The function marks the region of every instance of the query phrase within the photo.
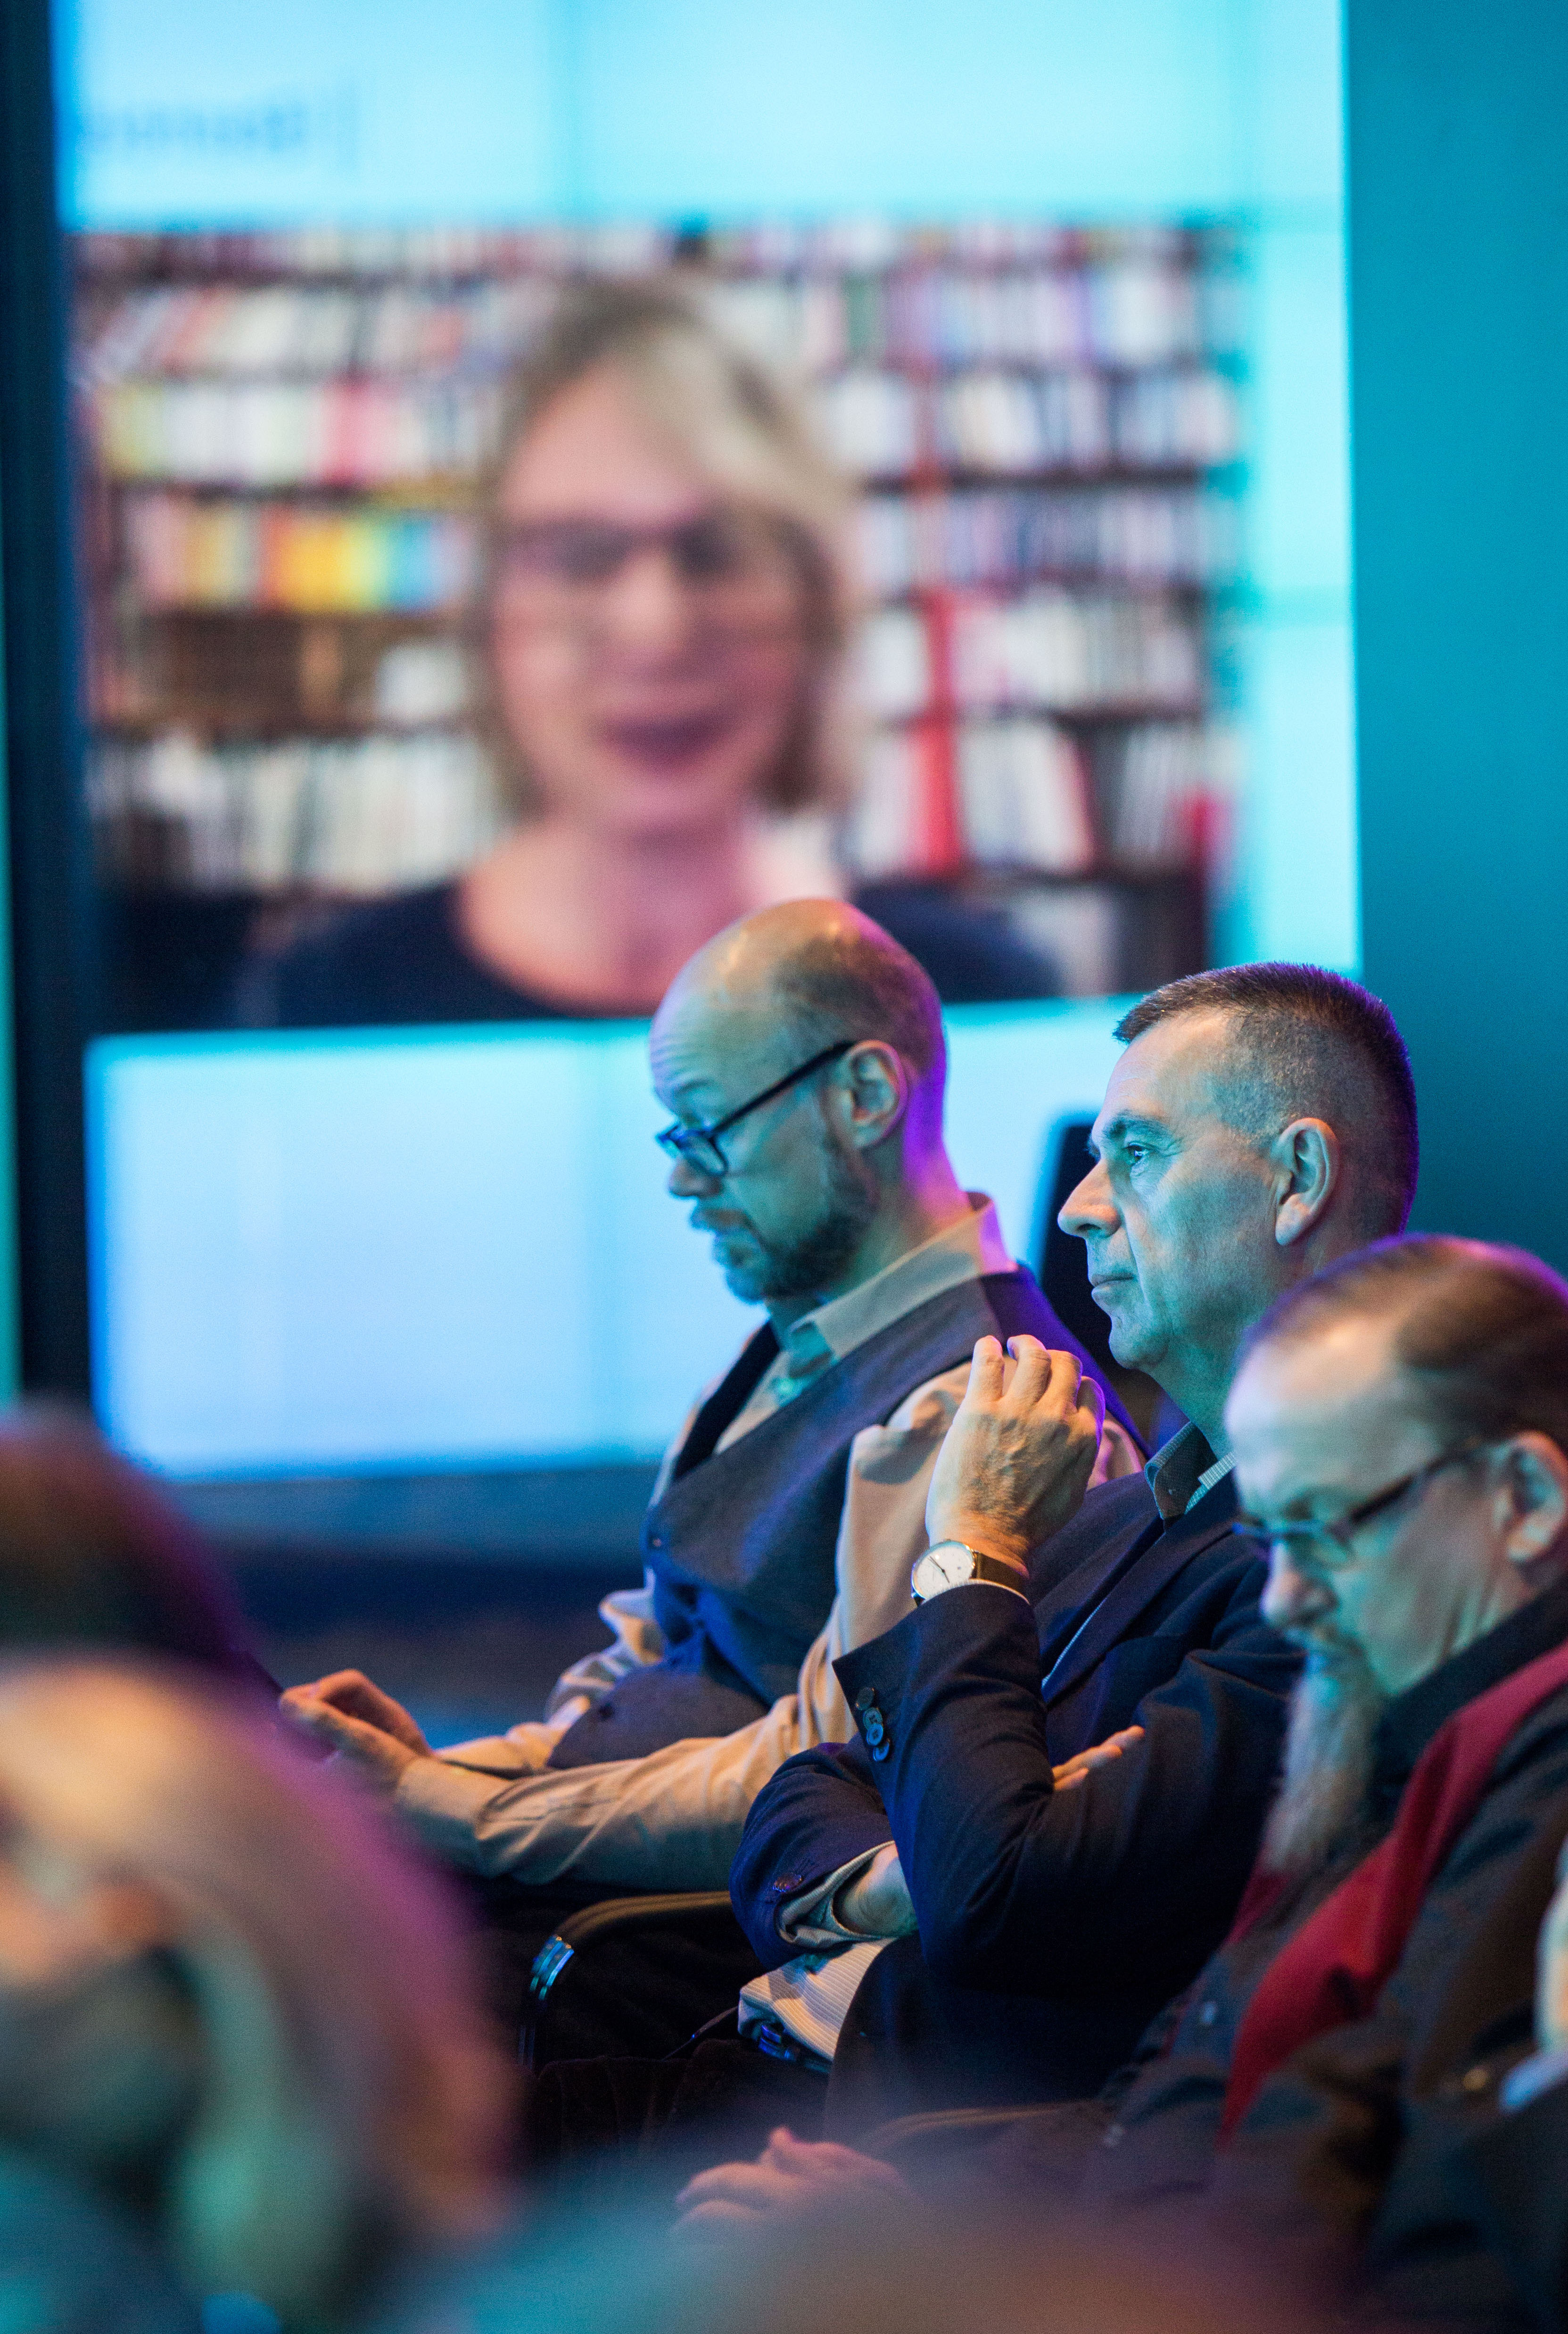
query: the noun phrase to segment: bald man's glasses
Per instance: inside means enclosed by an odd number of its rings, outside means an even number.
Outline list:
[[[698,1172],[711,1178],[721,1178],[728,1172],[728,1162],[717,1138],[759,1108],[849,1052],[861,1039],[844,1039],[822,1050],[711,1124],[689,1127],[676,1120],[657,1133],[655,1140],[670,1159],[680,1160]]]

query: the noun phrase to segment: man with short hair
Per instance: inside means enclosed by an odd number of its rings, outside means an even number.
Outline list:
[[[1098,1162],[1061,1213],[1082,1239],[1117,1361],[1149,1371],[1191,1422],[1138,1476],[1091,1491],[1069,1523],[1057,1523],[1077,1427],[1078,1370],[1026,1341],[985,1342],[931,1483],[928,1550],[914,1567],[919,1609],[837,1663],[861,1741],[803,1750],[755,1799],[732,1876],[732,1898],[769,1976],[746,1989],[740,2022],[760,2049],[825,2069],[828,2127],[848,2132],[928,2108],[1091,2094],[1225,1933],[1250,1866],[1274,1781],[1295,1655],[1260,1618],[1261,1552],[1237,1540],[1224,1402],[1242,1338],[1275,1297],[1369,1236],[1401,1225],[1416,1176],[1415,1104],[1407,1060],[1387,1009],[1354,984],[1311,967],[1246,967],[1173,983],[1134,1008],[1092,1135]],[[703,2086],[727,2112],[713,2043],[684,2070],[560,2073],[537,2097],[534,2120],[545,2146],[649,2124],[692,2122]],[[782,2077],[769,2079],[785,2112],[809,2129],[825,2098]],[[747,2116],[766,2116],[770,2085],[737,2053],[725,2084],[745,2084]],[[1056,1770],[1109,1745],[1121,1753],[1063,1777]]]
[[[1223,1409],[1241,1342],[1275,1297],[1371,1235],[1402,1226],[1417,1172],[1414,1096],[1403,1048],[1387,1009],[1352,982],[1314,968],[1260,964],[1194,977],[1152,993],[1121,1023],[1125,1044],[1091,1135],[1098,1162],[1061,1210],[1063,1227],[1086,1240],[1089,1275],[1118,1362],[1150,1374],[1190,1423],[1136,1478],[1093,1493],[1030,1570],[1034,1519],[1006,1506],[1005,1453],[1026,1426],[1061,1409],[1024,1370],[1005,1394],[995,1361],[976,1376],[932,1481],[930,1532],[1013,1567],[1017,1587],[963,1580],[839,1665],[851,1704],[878,1712],[891,1754],[869,1765],[864,1747],[808,1752],[784,1769],[755,1807],[731,1881],[738,1912],[765,1961],[854,1934],[919,1934],[869,1965],[837,2081],[892,2114],[964,2097],[947,2051],[932,2092],[908,2047],[928,1982],[1056,2001],[1059,2030],[1027,2066],[1012,2053],[1012,2081],[1080,2082],[1074,2043],[1093,2011],[1152,2010],[1186,1980],[1223,1933],[1247,1871],[1273,1780],[1273,1751],[1244,1725],[1245,1683],[1227,1669],[1227,1633],[1256,1626],[1245,1596],[1176,1661],[1162,1640],[1162,1600],[1191,1592],[1229,1552],[1234,1490]],[[1091,1738],[1140,1724],[1144,1739],[1066,1799],[1053,1792],[1052,1762],[1082,1726]],[[993,2054],[1007,2065],[1008,2020]]]
[[[660,1006],[649,1038],[655,1085],[674,1117],[662,1134],[672,1195],[688,1203],[732,1290],[768,1314],[726,1376],[693,1413],[662,1469],[644,1524],[645,1588],[605,1600],[616,1644],[572,1666],[554,1688],[544,1722],[435,1755],[408,1712],[356,1671],[337,1673],[284,1696],[293,1719],[381,1780],[420,1837],[451,1862],[498,1881],[489,1910],[508,1927],[513,2007],[519,2008],[533,1954],[563,1910],[612,1892],[722,1887],[751,1797],[787,1755],[850,1727],[832,1660],[909,1609],[909,1567],[925,1545],[925,1490],[978,1336],[1029,1333],[1071,1349],[1090,1380],[1095,1370],[1006,1249],[991,1204],[960,1189],[942,1142],[945,1040],[936,992],[921,969],[870,920],[842,902],[814,901],[770,908],[724,931],[687,965]],[[1138,1443],[1115,1396],[1101,1390],[1095,1425],[1059,1491],[1065,1515],[1089,1476],[1137,1466]],[[671,1987],[672,2040],[707,2010]],[[638,2032],[620,1988],[611,2036]]]
[[[1530,1256],[1477,1242],[1425,1237],[1377,1243],[1282,1298],[1249,1340],[1226,1411],[1248,1529],[1271,1549],[1265,1613],[1305,1651],[1283,1780],[1248,1893],[1227,1940],[1095,2104],[1010,2124],[980,2158],[987,2181],[1021,2180],[1111,2220],[1123,2211],[1173,2213],[1188,2247],[1231,2242],[1276,2259],[1313,2299],[1352,2300],[1365,2315],[1502,2328],[1524,2323],[1527,2301],[1561,2322],[1561,2179],[1521,2177],[1564,2127],[1563,2054],[1530,2058],[1528,1963],[1553,1892],[1568,1799],[1568,1287]],[[763,2165],[726,2167],[697,2183],[692,2204],[764,2211],[799,2198],[825,2171],[809,2149],[780,2144]],[[843,2150],[832,2150],[834,2186],[855,2175]]]

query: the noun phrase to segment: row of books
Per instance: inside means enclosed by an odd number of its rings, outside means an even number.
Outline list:
[[[1237,786],[1239,747],[1236,733],[1222,728],[1163,723],[1137,726],[1103,743],[1099,758],[1101,815],[1110,851],[1121,864],[1160,866],[1206,863],[1223,843],[1217,824]]]
[[[459,607],[475,584],[476,541],[473,522],[461,515],[365,506],[348,509],[263,499],[197,497],[176,491],[129,495],[123,509],[125,555],[142,604],[154,609],[216,607],[289,610],[303,613],[399,610],[433,612]],[[941,587],[1017,586],[1041,576],[1082,576],[1169,585],[1214,584],[1233,573],[1236,560],[1236,505],[1190,488],[981,491],[915,497],[869,497],[858,513],[859,576],[872,597],[888,600]]]
[[[373,895],[437,880],[467,864],[495,838],[499,821],[491,774],[478,748],[458,732],[396,738],[214,747],[178,732],[139,743],[99,742],[91,767],[89,796],[106,873],[199,891],[312,889],[340,895]],[[960,863],[1079,875],[1102,862],[1169,867],[1198,863],[1207,830],[1209,807],[1224,785],[1222,745],[1197,726],[1147,724],[1128,732],[1099,807],[1084,747],[1047,719],[966,719],[950,736],[936,723],[882,732],[872,739],[844,846],[849,865],[861,877],[946,873]]]
[[[1206,346],[1199,281],[1189,270],[1132,261],[1081,269],[966,273],[944,266],[885,276],[724,279],[702,284],[704,302],[723,331],[789,371],[812,377],[858,364],[928,371],[974,366],[1150,368],[1198,358]],[[98,326],[83,355],[86,371],[104,381],[141,376],[329,377],[339,373],[494,369],[513,362],[535,334],[558,289],[551,278],[525,275],[439,287],[401,282],[359,289],[315,285],[158,284],[126,293]]]
[[[353,378],[318,383],[138,380],[103,384],[90,400],[99,467],[110,477],[270,488],[302,486],[375,488],[409,481],[471,475],[481,467],[495,442],[500,416],[496,386],[463,381]]]
[[[269,231],[91,232],[73,238],[80,271],[89,282],[147,276],[449,280],[469,276],[580,272],[636,273],[691,257],[717,271],[745,273],[874,272],[949,261],[972,268],[1137,262],[1178,267],[1207,254],[1217,236],[1148,223],[1086,227],[1018,218],[973,218],[931,225],[861,216],[823,220],[764,220],[735,226],[673,228],[643,220],[549,224],[528,227],[491,227],[457,224],[395,227],[322,224]]]
[[[858,506],[858,564],[862,582],[876,599],[895,599],[918,590],[953,586],[1014,586],[1041,576],[1079,576],[1198,587],[1220,584],[1235,575],[1239,560],[1238,506],[1234,498],[1189,487],[1104,487],[985,489],[925,494],[868,494]]]
[[[161,284],[140,288],[120,299],[95,330],[81,358],[83,372],[105,381],[146,376],[326,377],[346,373],[495,369],[511,363],[536,332],[553,298],[553,286],[535,277],[485,281],[439,291],[400,282],[369,290],[293,285],[250,287],[230,284]]]
[[[975,271],[941,265],[861,276],[717,279],[706,291],[710,312],[732,335],[786,368],[812,375],[859,363],[932,371],[979,365],[1139,369],[1195,360],[1207,352],[1231,353],[1230,304],[1210,294],[1207,281],[1189,267],[1119,259],[1104,265]]]
[[[338,510],[267,501],[202,500],[168,492],[128,497],[124,513],[126,550],[143,605],[157,609],[216,607],[287,610],[302,613],[444,610],[459,606],[474,584],[475,539],[473,525],[457,515],[368,508]]]
[[[928,468],[1006,474],[1061,470],[1213,468],[1236,459],[1241,438],[1236,389],[1227,376],[1204,368],[1186,367],[1119,377],[1082,370],[1033,374],[1001,371],[973,371],[930,384],[889,371],[852,370],[821,383],[813,401],[828,448],[845,470],[866,478],[909,476]]]
[[[270,488],[310,485],[364,488],[474,474],[496,448],[503,392],[495,381],[450,377],[352,376],[321,381],[133,379],[100,383],[89,396],[98,460],[108,477]],[[909,477],[936,467],[996,474],[1216,467],[1234,459],[1239,445],[1236,392],[1226,376],[1200,369],[1112,377],[1082,371],[1040,374],[975,372],[928,384],[890,371],[851,371],[822,383],[813,398],[827,448],[850,474],[872,479]]]
[[[1146,724],[1130,729],[1117,746],[1099,800],[1083,744],[1044,719],[1016,717],[964,719],[952,736],[932,722],[880,733],[873,741],[848,835],[848,856],[865,877],[946,873],[963,863],[1071,875],[1087,873],[1098,864],[1168,869],[1201,865],[1212,834],[1215,805],[1228,784],[1227,741],[1195,725]]]
[[[92,749],[88,794],[104,870],[109,877],[205,891],[306,888],[343,894],[375,894],[435,881],[468,863],[495,839],[499,825],[493,776],[477,745],[458,732],[216,747],[179,732],[137,743],[100,740]]]
[[[936,595],[921,607],[894,606],[876,611],[863,625],[858,646],[858,699],[874,717],[887,722],[911,720],[950,705],[966,711],[1031,709],[1088,713],[1100,709],[1197,708],[1204,693],[1203,642],[1198,624],[1178,603],[1162,598],[1044,589],[1008,601],[959,593]]]

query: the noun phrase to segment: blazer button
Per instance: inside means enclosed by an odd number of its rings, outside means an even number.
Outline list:
[[[659,1549],[663,1548],[664,1542],[662,1536],[657,1533],[649,1534],[649,1544],[651,1548]]]
[[[870,1756],[874,1763],[880,1763],[886,1760],[890,1749],[890,1743],[885,1737],[877,1741],[871,1750]]]
[[[882,1741],[886,1731],[884,1722],[880,1713],[871,1710],[864,1714],[861,1721],[861,1730],[868,1743],[873,1746]]]

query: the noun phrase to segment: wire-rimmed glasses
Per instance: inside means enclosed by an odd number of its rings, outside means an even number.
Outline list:
[[[1364,1526],[1417,1492],[1440,1472],[1471,1459],[1485,1444],[1472,1441],[1438,1457],[1356,1504],[1343,1515],[1333,1519],[1275,1521],[1245,1512],[1236,1514],[1229,1529],[1235,1533],[1286,1551],[1294,1562],[1314,1544],[1327,1544],[1332,1552],[1326,1561],[1342,1563],[1350,1556],[1354,1538]]]
[[[705,1176],[721,1180],[728,1172],[728,1162],[717,1138],[760,1107],[850,1051],[860,1039],[845,1038],[823,1049],[710,1124],[688,1127],[677,1119],[658,1133],[655,1138],[660,1148],[672,1159],[681,1160]]]

